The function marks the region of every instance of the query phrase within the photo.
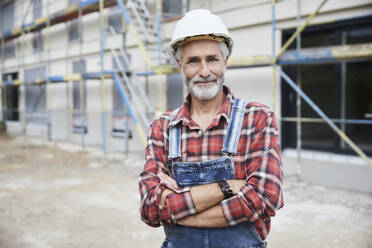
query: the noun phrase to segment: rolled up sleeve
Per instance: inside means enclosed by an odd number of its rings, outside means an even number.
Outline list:
[[[166,185],[162,184],[158,176],[161,172],[169,176],[171,175],[165,165],[166,159],[165,151],[166,133],[166,120],[158,118],[151,124],[149,128],[146,151],[146,160],[144,169],[140,175],[139,182],[139,190],[141,199],[140,208],[141,219],[147,224],[154,227],[157,227],[161,225],[173,225],[180,219],[186,216],[196,213],[196,209],[192,200],[189,187],[184,188],[180,188],[176,190],[172,189],[174,193],[167,195],[164,206],[160,205],[161,194],[167,187]]]
[[[275,215],[275,211],[284,205],[283,196],[281,188],[283,175],[282,171],[281,158],[279,144],[279,135],[274,114],[270,111],[260,111],[257,115],[257,122],[254,124],[255,130],[251,137],[251,143],[249,147],[249,154],[248,158],[245,162],[246,180],[247,181],[245,185],[236,196],[225,200],[220,203],[227,221],[231,226],[241,222],[248,221],[254,223],[260,220],[264,222]]]

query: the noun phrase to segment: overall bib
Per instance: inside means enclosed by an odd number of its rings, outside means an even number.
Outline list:
[[[220,158],[213,160],[201,162],[181,162],[177,160],[181,158],[181,128],[179,124],[171,127],[169,134],[169,157],[172,161],[172,171],[173,177],[177,182],[180,187],[199,185],[211,183],[224,179],[235,179],[234,161],[232,157],[236,153],[246,106],[245,100],[235,99],[230,116],[229,125],[228,125]],[[166,238],[161,247],[191,248],[265,248],[267,244],[258,235],[253,224],[249,222],[243,222],[236,225],[223,228],[201,228],[187,227],[178,225],[172,226],[164,226]],[[171,115],[171,119],[177,111],[175,110]]]

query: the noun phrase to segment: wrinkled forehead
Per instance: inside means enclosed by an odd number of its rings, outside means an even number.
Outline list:
[[[182,50],[182,56],[183,58],[192,57],[202,57],[209,56],[213,55],[222,56],[222,52],[218,41],[208,40],[196,40],[187,43],[183,45]]]

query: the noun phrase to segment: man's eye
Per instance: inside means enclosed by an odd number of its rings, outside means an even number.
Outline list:
[[[197,63],[198,62],[197,59],[191,59],[186,63]]]
[[[214,57],[212,57],[208,59],[208,61],[213,62],[218,61],[218,59]]]

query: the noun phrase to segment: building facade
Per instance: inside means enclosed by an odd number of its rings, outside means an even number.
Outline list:
[[[226,76],[226,83],[238,97],[263,103],[271,107],[276,114],[280,128],[285,174],[290,175],[300,175],[308,181],[372,192],[371,169],[338,134],[331,129],[305,101],[300,99],[293,89],[270,64],[273,53],[277,55],[282,47],[314,11],[322,4],[320,10],[278,61],[278,65],[323,112],[368,156],[372,156],[372,47],[372,2],[368,0],[330,0],[326,1],[284,0],[277,1],[257,0],[248,1],[240,0],[174,0],[122,1],[124,12],[117,1],[37,0],[20,0],[16,1],[2,1],[0,8],[2,37],[1,42],[1,117],[9,133],[40,137],[55,141],[66,141],[87,146],[101,147],[106,152],[143,152],[143,140],[148,124],[156,114],[175,108],[183,102],[186,90],[172,60],[166,50],[176,22],[187,9],[206,8],[219,15],[227,26],[234,40],[234,46]],[[151,37],[144,37],[141,25],[146,26]],[[345,183],[350,173],[355,174],[356,180]],[[136,11],[141,17],[136,20]],[[123,101],[123,93],[128,102]]]

